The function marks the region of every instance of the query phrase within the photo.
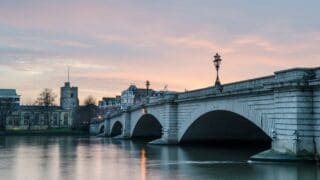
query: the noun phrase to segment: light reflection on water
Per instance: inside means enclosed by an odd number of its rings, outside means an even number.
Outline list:
[[[141,150],[141,180],[146,180],[146,171],[147,173],[146,164],[146,155],[145,150],[143,147]]]
[[[51,180],[64,180],[75,179],[79,180],[126,179],[138,180],[177,179],[238,179],[248,180],[252,179],[271,180],[278,180],[320,179],[320,170],[318,166],[311,164],[255,163],[247,163],[248,158],[262,149],[251,149],[224,148],[201,146],[148,146],[143,142],[116,140],[106,138],[82,137],[0,137],[0,179],[7,180],[38,180],[42,179]]]

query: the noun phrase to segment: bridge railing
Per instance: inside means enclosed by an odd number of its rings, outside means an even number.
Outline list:
[[[121,115],[124,111],[122,110],[116,110],[118,111],[114,111],[107,114],[106,117],[107,119],[113,117]]]
[[[259,78],[251,79],[248,80],[231,83],[225,84],[223,85],[223,89],[222,93],[245,90],[252,89],[263,88],[265,84],[269,84],[273,82],[275,76],[273,75],[271,76],[267,76]],[[214,91],[214,87],[213,86],[205,88],[189,91],[181,93],[178,94],[178,99],[183,99],[211,95],[217,94],[217,91]]]
[[[251,79],[237,82],[231,83],[230,83],[223,85],[223,91],[226,92],[235,91],[246,90],[251,89],[262,88],[265,86],[263,85],[269,84],[273,82],[275,77],[274,75],[270,76],[267,76],[259,78]]]

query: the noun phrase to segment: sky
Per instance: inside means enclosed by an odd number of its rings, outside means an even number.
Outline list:
[[[67,70],[70,66],[70,80],[72,85],[79,87],[79,95],[82,102],[85,97],[92,95],[98,99],[104,96],[113,96],[118,95],[131,84],[135,84],[139,87],[145,87],[145,81],[150,80],[152,89],[161,90],[167,85],[169,90],[178,91],[197,89],[213,85],[215,80],[215,70],[212,62],[213,56],[217,51],[222,56],[221,75],[221,83],[228,83],[272,74],[276,71],[296,67],[316,67],[320,65],[320,1],[316,0],[303,1],[299,0],[191,0],[163,0],[159,1],[141,0],[22,0],[0,0],[0,88],[15,88],[21,96],[22,104],[31,104],[43,88],[50,88],[59,95],[60,88],[67,79]]]

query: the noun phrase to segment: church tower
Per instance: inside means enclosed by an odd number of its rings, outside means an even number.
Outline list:
[[[61,87],[60,94],[60,105],[63,109],[72,110],[76,109],[79,105],[78,92],[78,87],[72,87],[70,86],[69,75],[69,68],[68,70],[68,81],[66,82],[65,83],[64,87]]]

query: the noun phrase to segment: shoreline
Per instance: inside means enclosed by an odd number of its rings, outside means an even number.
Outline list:
[[[47,130],[12,130],[0,131],[0,136],[37,136],[41,135],[46,136],[77,136],[81,135],[82,136],[88,136],[90,135],[89,132],[76,130],[66,129],[49,129]]]

